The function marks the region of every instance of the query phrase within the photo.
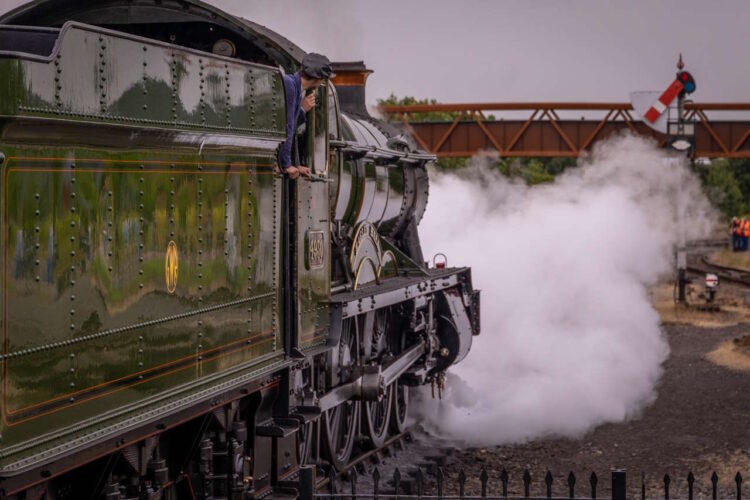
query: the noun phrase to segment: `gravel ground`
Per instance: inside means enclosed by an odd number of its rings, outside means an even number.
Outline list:
[[[548,469],[554,474],[553,495],[567,497],[567,478],[570,470],[577,476],[577,495],[589,495],[588,478],[593,470],[599,477],[598,492],[600,496],[610,494],[611,469],[622,468],[627,470],[629,496],[640,496],[642,470],[645,476],[648,497],[663,497],[663,479],[665,472],[671,476],[670,494],[672,498],[687,497],[687,473],[694,472],[696,497],[711,497],[711,472],[716,471],[719,477],[719,496],[736,498],[734,476],[738,471],[750,479],[750,396],[750,373],[730,370],[708,361],[704,356],[722,342],[745,335],[748,325],[719,328],[704,328],[688,325],[664,325],[672,353],[664,364],[664,372],[657,387],[658,398],[639,418],[623,423],[602,425],[579,439],[545,439],[520,445],[455,451],[442,469],[452,484],[462,468],[467,476],[466,494],[479,494],[479,476],[482,466],[488,470],[490,493],[500,494],[500,472],[505,467],[510,477],[509,494],[523,494],[522,474],[527,468],[532,474],[531,494],[545,495],[544,475]]]

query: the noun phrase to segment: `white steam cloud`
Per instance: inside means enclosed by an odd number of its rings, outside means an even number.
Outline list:
[[[482,290],[482,331],[465,360],[449,371],[443,402],[422,394],[419,412],[427,428],[468,445],[489,445],[523,441],[546,435],[579,435],[600,423],[620,421],[633,416],[655,398],[654,387],[669,349],[660,327],[660,320],[649,299],[647,287],[673,269],[673,246],[681,240],[707,236],[714,220],[713,211],[684,160],[670,158],[650,141],[626,134],[599,144],[588,158],[558,177],[553,184],[531,187],[510,180],[490,169],[487,160],[476,159],[462,175],[432,175],[429,208],[419,228],[426,256],[438,252],[447,253],[450,265],[472,265],[474,285]]]

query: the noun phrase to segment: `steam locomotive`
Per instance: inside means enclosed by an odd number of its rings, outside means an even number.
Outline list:
[[[406,429],[410,386],[441,383],[446,368],[464,359],[479,328],[479,292],[473,289],[470,269],[427,265],[416,232],[429,196],[426,166],[434,157],[419,150],[406,133],[368,115],[363,97],[368,71],[362,63],[337,63],[335,81],[318,89],[317,103],[295,140],[314,175],[293,182],[278,172],[276,154],[285,137],[285,99],[281,73],[295,71],[305,53],[275,32],[195,0],[36,0],[0,17],[0,151],[2,215],[2,399],[0,405],[0,497],[23,499],[259,498],[290,491],[301,463],[342,469],[359,449],[381,446],[389,435]]]

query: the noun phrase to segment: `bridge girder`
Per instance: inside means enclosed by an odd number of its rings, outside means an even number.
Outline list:
[[[662,147],[666,142],[666,136],[651,129],[641,120],[633,116],[633,109],[630,103],[540,102],[532,103],[425,104],[402,106],[382,106],[380,110],[386,118],[400,122],[411,132],[422,148],[441,157],[464,157],[482,153],[498,155],[502,157],[576,157],[589,150],[594,143],[622,130],[629,130],[636,134],[652,138]],[[686,103],[684,119],[695,123],[696,157],[720,158],[750,158],[750,103]],[[420,121],[413,119],[422,113],[449,112],[457,114],[453,121]],[[740,119],[713,119],[708,116],[718,112],[729,112],[742,115]],[[488,119],[485,112],[507,112],[515,116],[509,119]],[[570,115],[578,113],[589,115],[574,120]],[[590,117],[596,113],[600,115],[595,118]],[[517,118],[522,113],[526,118]]]

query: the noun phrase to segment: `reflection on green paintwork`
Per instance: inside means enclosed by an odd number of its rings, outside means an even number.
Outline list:
[[[30,419],[44,421],[46,414],[75,406],[78,417],[91,416],[111,405],[100,399],[112,400],[113,408],[164,387],[159,384],[142,382],[156,375],[149,372],[179,360],[197,362],[197,356],[217,355],[238,342],[259,346],[239,360],[274,350],[273,333],[278,270],[275,220],[279,217],[273,191],[280,188],[270,171],[267,157],[247,157],[241,163],[225,160],[225,166],[190,170],[185,167],[163,170],[158,164],[136,169],[116,161],[103,167],[79,157],[74,170],[64,161],[36,159],[20,151],[5,166],[4,196],[8,203],[4,233],[8,251],[6,266],[7,352],[12,356],[7,365],[5,412],[10,423]],[[175,294],[167,293],[164,256],[170,240],[179,248],[179,277]],[[183,383],[211,373],[191,366],[181,371]],[[36,427],[28,423],[4,434],[9,445],[25,436],[20,429]],[[202,313],[202,309],[254,298],[259,299]],[[123,379],[143,373],[127,384],[139,387],[122,394]]]

